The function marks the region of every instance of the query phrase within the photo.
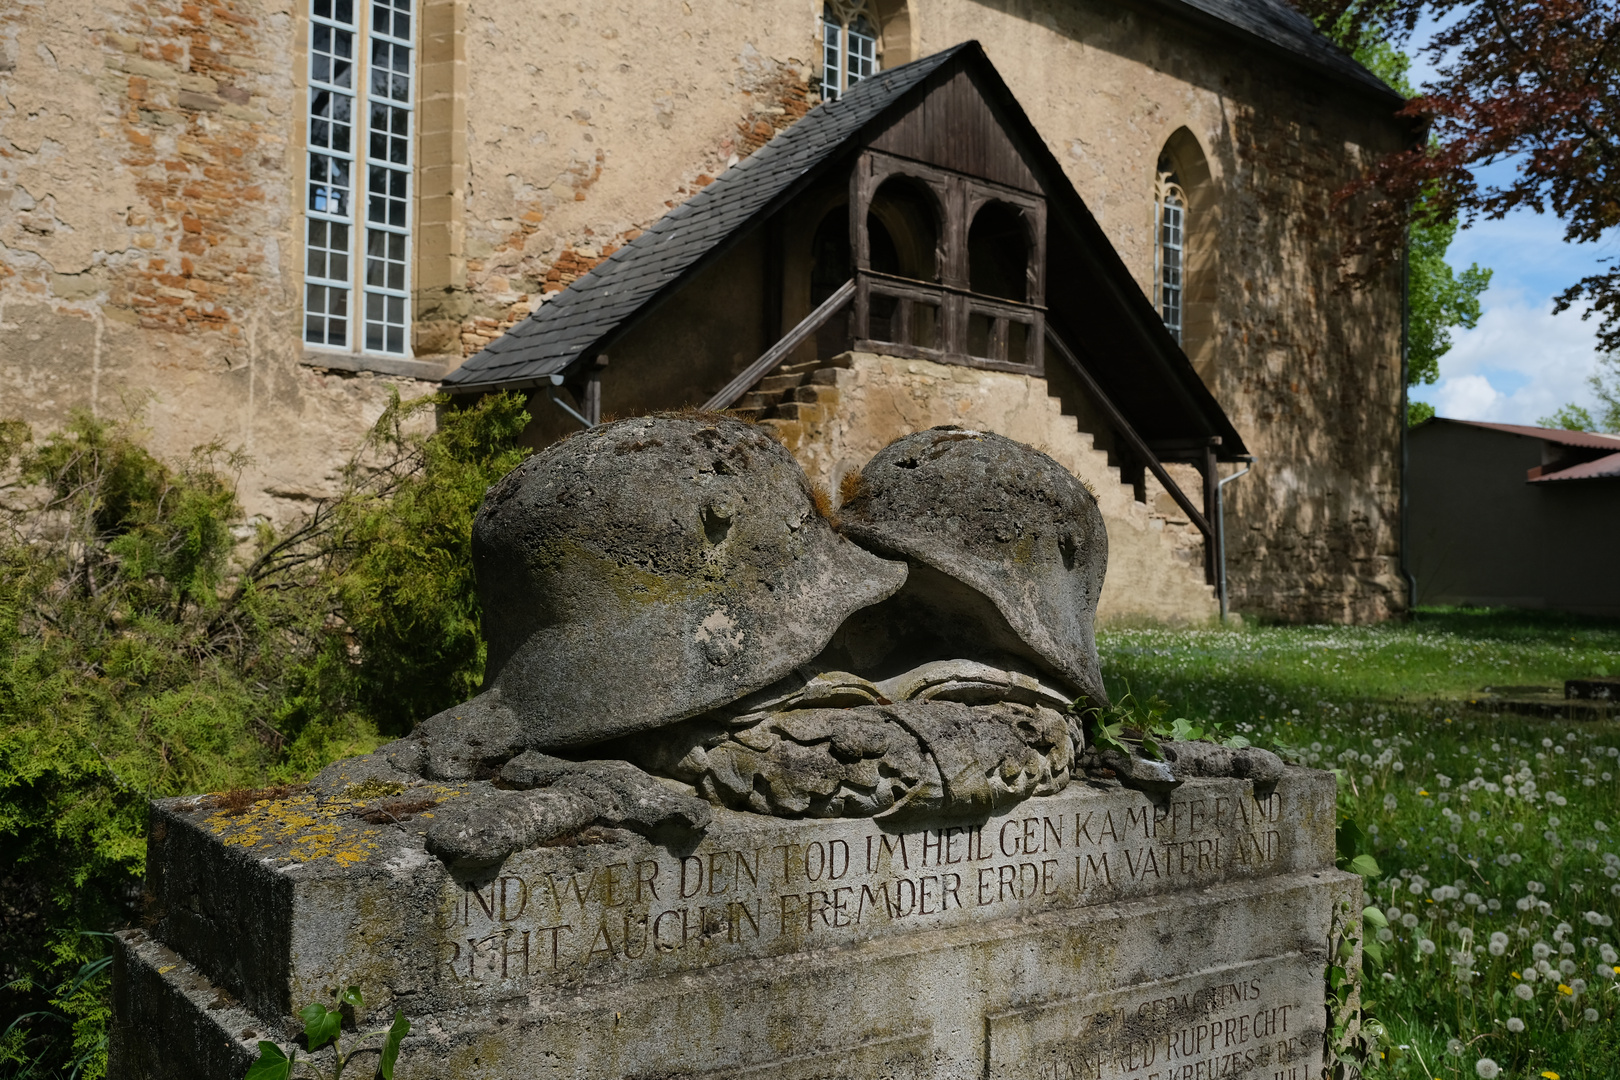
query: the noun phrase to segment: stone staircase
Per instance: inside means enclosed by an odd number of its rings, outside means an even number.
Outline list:
[[[756,422],[768,419],[795,421],[812,418],[806,411],[813,413],[816,420],[825,416],[825,408],[837,404],[839,394],[836,386],[837,372],[848,367],[847,353],[829,360],[815,360],[781,364],[759,382],[753,390],[743,396],[729,411]]]

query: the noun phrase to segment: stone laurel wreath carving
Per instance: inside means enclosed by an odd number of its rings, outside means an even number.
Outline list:
[[[848,494],[836,529],[791,453],[756,426],[715,414],[634,418],[589,430],[537,454],[489,490],[474,525],[473,550],[488,649],[485,691],[372,755],[335,764],[314,781],[316,791],[336,796],[358,782],[473,781],[470,792],[439,811],[427,835],[429,849],[460,872],[496,866],[512,852],[596,826],[630,829],[659,841],[684,844],[709,824],[711,804],[781,816],[897,818],[917,813],[979,815],[1064,788],[1081,765],[1085,739],[1069,705],[1080,697],[1106,704],[1092,630],[1108,554],[1103,519],[1086,487],[1048,456],[995,434],[947,427],[905,436],[874,456]],[[1189,772],[1275,776],[1281,763],[1252,750],[1222,770],[1194,752]],[[1110,762],[1123,780],[1159,790],[1178,781],[1167,763]]]

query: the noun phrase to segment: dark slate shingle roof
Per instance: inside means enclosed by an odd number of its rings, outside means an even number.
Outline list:
[[[1359,63],[1317,31],[1310,20],[1283,0],[1159,0],[1168,8],[1190,8],[1203,15],[1245,32],[1355,83],[1397,97],[1396,93]]]
[[[662,216],[639,235],[444,379],[445,388],[456,393],[489,387],[531,385],[575,362],[768,207],[799,180],[829,159],[871,120],[969,45],[965,44],[878,74],[854,87],[837,101],[821,105],[724,173],[691,199]]]

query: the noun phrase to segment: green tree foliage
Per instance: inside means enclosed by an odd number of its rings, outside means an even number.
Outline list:
[[[1412,212],[1407,235],[1408,299],[1407,386],[1434,384],[1439,378],[1439,359],[1452,347],[1451,328],[1475,328],[1481,313],[1479,297],[1488,287],[1493,272],[1473,264],[1459,274],[1445,259],[1458,227],[1455,218],[1437,212],[1432,189],[1426,189]],[[1417,94],[1409,80],[1410,58],[1382,35],[1367,34],[1354,44],[1353,57],[1408,100]],[[1408,423],[1414,425],[1434,416],[1433,406],[1420,402],[1408,402]],[[1348,47],[1349,17],[1344,17],[1326,29],[1328,35]]]
[[[283,534],[246,521],[234,493],[242,458],[216,445],[201,448],[177,468],[148,454],[134,428],[82,416],[35,444],[20,424],[0,428],[0,615],[0,896],[0,1070],[0,1074],[100,1076],[105,1064],[106,974],[101,932],[138,918],[148,798],[295,781],[465,697],[481,680],[483,660],[469,551],[471,520],[486,487],[523,459],[517,439],[528,419],[520,399],[505,394],[453,411],[440,398],[392,404],[343,474],[339,492]]]
[[[1550,416],[1541,418],[1537,423],[1544,427],[1620,434],[1620,352],[1611,352],[1598,358],[1595,371],[1587,380],[1597,403],[1597,413],[1575,403],[1566,404]]]

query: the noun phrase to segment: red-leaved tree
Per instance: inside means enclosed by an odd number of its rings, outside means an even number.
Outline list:
[[[1498,218],[1521,206],[1555,213],[1562,222],[1568,242],[1594,242],[1620,234],[1620,3],[1597,0],[1296,0],[1301,9],[1350,47],[1371,38],[1407,41],[1425,14],[1442,28],[1421,48],[1438,67],[1438,78],[1407,104],[1404,114],[1429,120],[1433,139],[1427,144],[1385,157],[1341,197],[1373,192],[1368,232],[1357,247],[1387,255],[1398,251],[1402,230],[1416,212],[1469,222],[1479,217]],[[1600,317],[1600,348],[1620,350],[1620,265],[1611,265],[1570,285],[1556,300],[1559,312],[1585,297]],[[1511,182],[1481,183],[1478,169],[1505,160],[1515,167]]]

